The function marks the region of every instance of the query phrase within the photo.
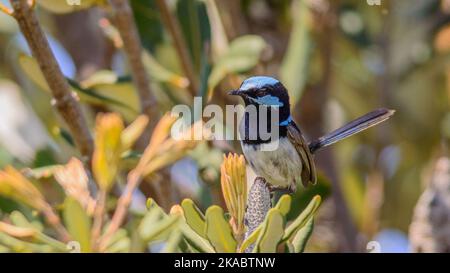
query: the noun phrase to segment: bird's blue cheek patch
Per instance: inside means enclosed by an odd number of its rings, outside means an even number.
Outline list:
[[[292,121],[292,117],[290,115],[287,119],[281,122],[280,121],[280,126],[285,126],[290,125],[288,124]]]
[[[284,106],[283,102],[280,101],[278,97],[269,95],[266,95],[266,96],[255,98],[249,98],[252,100],[257,103],[261,105],[265,105],[275,107],[282,107]]]

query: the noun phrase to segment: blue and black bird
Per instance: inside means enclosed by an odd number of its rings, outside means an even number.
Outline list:
[[[313,154],[322,148],[355,134],[384,121],[393,115],[394,111],[382,108],[368,113],[361,117],[326,135],[308,143],[304,137],[300,129],[293,120],[290,111],[289,94],[281,82],[274,78],[265,76],[255,76],[244,80],[239,89],[231,91],[229,95],[239,95],[244,101],[246,106],[255,106],[257,119],[252,119],[247,107],[240,125],[240,131],[242,150],[247,161],[258,177],[263,177],[273,189],[287,190],[295,193],[297,182],[301,182],[305,187],[309,184],[315,184],[317,180],[316,171],[313,158]],[[263,139],[257,132],[254,138],[252,134],[259,131],[260,125],[267,126],[266,131],[278,130],[277,139]],[[270,126],[270,119],[273,110],[278,111],[279,126]],[[263,144],[269,144],[273,141],[277,141],[277,148],[272,150],[263,150]],[[268,119],[261,123],[260,119]]]

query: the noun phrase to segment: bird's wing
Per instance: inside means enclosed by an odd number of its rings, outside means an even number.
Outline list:
[[[302,161],[302,171],[301,173],[302,183],[305,187],[309,185],[307,183],[316,184],[317,178],[313,157],[305,140],[300,130],[293,121],[287,125],[287,135],[289,139],[294,146]]]

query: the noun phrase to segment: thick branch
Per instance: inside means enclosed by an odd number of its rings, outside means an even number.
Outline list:
[[[53,104],[68,126],[76,144],[83,156],[90,158],[93,150],[93,141],[88,127],[80,106],[70,87],[65,79],[57,62],[50,48],[47,40],[40,26],[36,16],[27,0],[10,0],[12,6],[14,10],[13,14],[19,25],[21,31],[24,36],[33,55],[36,59],[45,78],[51,90],[54,99]]]
[[[158,114],[156,105],[158,104],[151,90],[149,78],[142,61],[142,50],[141,43],[131,9],[128,0],[110,0],[110,3],[114,11],[114,18],[115,24],[120,34],[124,44],[124,49],[128,59],[134,83],[136,86],[140,99],[141,111],[149,117],[149,128],[153,128],[157,121]]]
[[[189,89],[190,93],[194,96],[197,94],[198,84],[194,75],[194,70],[193,65],[188,52],[186,43],[182,35],[178,21],[174,17],[169,10],[167,6],[166,0],[156,0],[156,2],[160,11],[163,22],[165,23],[172,37],[174,44],[176,50],[180,59],[181,65],[185,75],[190,80]]]

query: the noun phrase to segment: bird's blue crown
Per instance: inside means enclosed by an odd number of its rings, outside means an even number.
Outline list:
[[[276,79],[271,77],[265,76],[256,76],[246,79],[241,85],[240,90],[244,91],[252,89],[257,89],[261,88],[265,86],[271,86],[275,85],[280,82]]]

